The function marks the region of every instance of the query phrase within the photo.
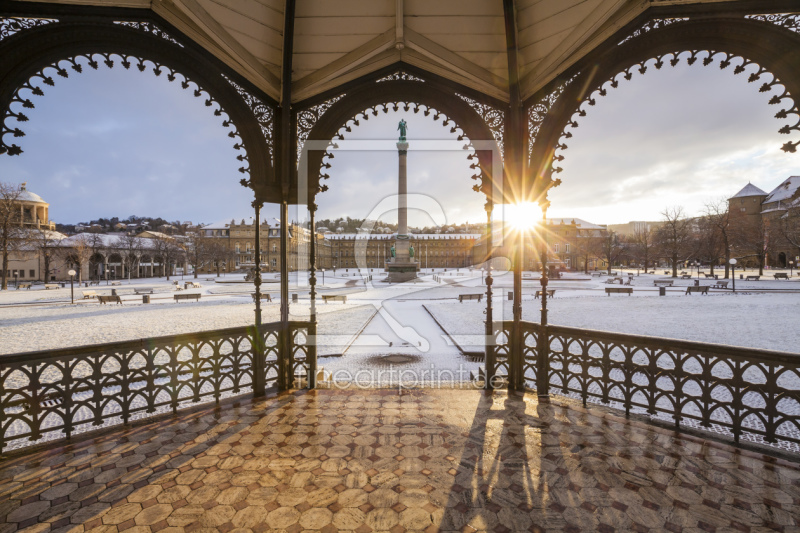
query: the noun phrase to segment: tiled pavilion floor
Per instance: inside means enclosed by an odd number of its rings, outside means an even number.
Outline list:
[[[557,398],[539,404],[534,396],[492,395],[472,390],[415,390],[400,395],[394,390],[296,392],[218,409],[210,408],[55,448],[10,458],[0,464],[0,533],[15,531],[300,531],[702,531],[799,531],[800,468],[792,463],[681,435]]]

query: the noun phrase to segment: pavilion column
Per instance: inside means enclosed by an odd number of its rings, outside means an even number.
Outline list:
[[[541,287],[541,309],[539,333],[537,339],[537,360],[536,383],[537,394],[541,400],[549,397],[549,376],[550,372],[549,359],[549,344],[547,298],[548,276],[547,268],[548,254],[548,245],[545,236],[546,215],[547,205],[545,204],[542,209],[543,213],[541,237],[541,256],[542,271],[540,279]]]
[[[317,209],[316,203],[309,204],[310,220],[310,226],[311,236],[309,254],[309,274],[310,296],[310,313],[308,333],[308,387],[312,389],[316,388],[317,384],[317,343],[316,339],[317,333],[316,298],[316,246],[315,221],[315,213]]]
[[[280,207],[280,306],[281,324],[280,347],[278,355],[278,388],[283,391],[293,386],[293,364],[292,341],[289,321],[288,234],[288,204],[290,196],[292,174],[295,161],[294,155],[295,135],[292,130],[292,112],[291,107],[292,89],[293,47],[295,8],[296,0],[286,0],[284,10],[281,87],[281,104],[278,128],[279,134],[280,150],[278,159],[280,166],[280,176],[282,197]]]
[[[485,334],[486,339],[485,346],[485,379],[484,388],[490,390],[494,389],[494,385],[496,373],[496,353],[495,346],[496,340],[494,332],[492,300],[493,293],[492,286],[493,282],[492,271],[493,243],[492,212],[494,207],[490,198],[485,205],[485,209],[487,214],[486,245],[486,251],[485,264],[486,276],[485,280],[486,286],[486,311]]]
[[[279,358],[279,372],[283,378],[283,390],[293,387],[293,360],[291,332],[289,326],[289,282],[288,259],[288,201],[282,201],[280,209],[280,218],[281,222],[280,235],[280,311],[282,338],[282,353]]]
[[[509,108],[507,124],[505,130],[506,139],[505,144],[506,148],[504,169],[507,181],[518,194],[512,201],[518,204],[526,200],[525,193],[522,189],[524,162],[523,140],[525,131],[522,116],[522,106],[519,83],[517,29],[515,0],[503,0],[509,82]],[[524,237],[524,232],[521,227],[512,245],[512,256],[514,264],[513,281],[513,324],[509,346],[509,377],[508,386],[509,390],[524,390],[524,352],[522,328],[522,272]]]
[[[254,270],[255,302],[255,325],[252,344],[254,352],[253,379],[253,386],[254,396],[259,397],[265,395],[266,371],[266,364],[264,352],[264,345],[263,336],[261,330],[262,321],[261,304],[261,271],[260,264],[261,260],[260,249],[260,212],[263,204],[260,201],[256,200],[252,203],[255,210],[255,236],[256,244],[254,254],[254,260],[255,266]]]

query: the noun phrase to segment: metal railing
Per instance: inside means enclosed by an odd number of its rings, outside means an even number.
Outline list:
[[[548,389],[588,401],[602,403],[625,410],[626,414],[638,412],[682,426],[711,430],[731,437],[737,442],[744,433],[747,439],[769,444],[782,442],[795,449],[800,442],[800,355],[790,353],[644,336],[624,334],[522,322],[522,356],[520,360],[525,387],[546,393]],[[496,328],[497,352],[508,352],[514,322],[504,322]]]
[[[282,334],[281,323],[269,323],[258,327],[252,326],[123,342],[0,356],[0,452],[73,435],[80,432],[180,410],[196,405],[263,390],[267,387],[279,385],[279,354]],[[295,345],[304,340],[310,324],[290,321],[288,330],[291,353],[290,367],[296,372],[306,364],[307,347]]]

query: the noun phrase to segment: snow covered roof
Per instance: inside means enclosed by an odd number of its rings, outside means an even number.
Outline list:
[[[211,224],[203,225],[201,229],[207,229],[211,230],[218,229],[229,229],[232,222],[236,225],[240,225],[244,221],[244,225],[253,225],[254,221],[254,217],[251,216],[242,218],[243,217],[228,218]],[[280,227],[280,221],[273,217],[262,217],[262,225],[267,224],[272,227]]]
[[[795,195],[800,187],[800,176],[792,176],[787,179],[777,187],[770,192],[768,197],[764,201],[764,203],[769,203],[781,201],[786,201],[792,199]]]
[[[63,247],[70,247],[75,245],[76,243],[83,242],[91,246],[96,238],[100,240],[99,247],[106,248],[119,248],[121,245],[121,240],[124,235],[116,234],[82,233],[63,238],[57,245]],[[140,238],[136,237],[139,241],[143,248],[151,248],[155,245],[152,239]]]
[[[584,229],[606,229],[605,226],[601,226],[578,218],[548,218],[547,221],[548,224],[557,224],[555,225],[564,224],[569,225],[574,224],[577,228]]]
[[[731,198],[736,198],[758,196],[766,196],[767,193],[751,183],[749,183]]]
[[[326,234],[325,237],[330,240],[352,240],[356,239],[363,240],[393,240],[396,234],[364,234],[344,233],[342,234]],[[467,239],[479,239],[482,234],[410,234],[411,240],[444,240]]]
[[[20,187],[21,192],[18,201],[27,202],[43,203],[47,203],[42,197],[26,189],[27,182],[23,182]]]

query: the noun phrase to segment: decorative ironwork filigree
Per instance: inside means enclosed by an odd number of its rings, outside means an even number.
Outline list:
[[[303,147],[310,133],[314,126],[323,114],[335,103],[345,96],[344,93],[326,101],[304,110],[298,112],[296,117],[297,129],[297,161],[299,162],[302,152]]]
[[[414,75],[407,73],[404,71],[398,71],[398,72],[388,75],[376,80],[377,83],[388,81],[413,81],[425,83],[425,80]]]
[[[750,67],[756,67],[755,72],[751,72],[748,77],[748,82],[752,83],[758,81],[765,75],[771,75],[771,80],[762,83],[758,92],[768,92],[777,87],[783,87],[782,93],[771,97],[769,104],[774,106],[788,99],[792,106],[781,110],[774,117],[778,119],[787,119],[791,114],[797,117],[796,123],[786,125],[778,130],[780,134],[789,134],[793,132],[800,132],[800,110],[796,101],[779,79],[765,68],[752,61],[737,55],[715,50],[688,50],[667,53],[629,67],[602,83],[585,97],[562,132],[561,138],[567,139],[573,137],[570,128],[578,128],[577,118],[586,116],[587,112],[586,104],[594,107],[597,96],[605,96],[610,88],[617,88],[622,79],[630,81],[634,73],[645,74],[650,65],[660,70],[667,62],[673,67],[677,66],[684,55],[688,65],[694,65],[699,61],[704,67],[719,61],[720,70],[733,66],[734,75],[742,74]],[[550,167],[550,173],[560,173],[563,169],[555,165],[565,159],[562,152],[569,147],[560,140],[556,145]],[[782,146],[783,151],[792,153],[797,151],[800,141],[789,141]]]
[[[172,412],[205,403],[250,393],[257,382],[273,386],[278,383],[278,370],[280,323],[270,323],[256,328],[252,326],[123,342],[64,350],[51,350],[29,354],[24,357],[7,356],[0,372],[0,452],[73,435],[81,432]],[[293,331],[300,329],[307,323],[293,323]]]
[[[528,387],[536,387],[538,367],[547,371],[546,381],[552,389],[587,402],[601,403],[682,426],[713,431],[737,440],[744,439],[800,451],[800,368],[792,355],[753,349],[596,331],[560,326],[543,326],[528,322],[520,323],[524,341],[519,359],[510,358],[513,322],[506,321],[497,335],[497,349],[505,358],[518,361]],[[537,347],[538,335],[544,335],[546,365],[539,366]]]
[[[505,114],[502,110],[493,107],[476,101],[463,95],[456,93],[456,95],[468,104],[481,118],[490,130],[498,146],[502,158],[504,158],[504,136]]]
[[[0,41],[1,41],[21,31],[57,22],[57,19],[24,18],[20,17],[0,17]]]
[[[274,163],[274,111],[272,107],[268,105],[232,80],[223,74],[223,77],[235,88],[246,104],[251,110],[259,125],[263,136],[267,145],[271,161]]]
[[[565,90],[579,74],[576,74],[542,98],[528,109],[528,135],[529,139],[528,150],[528,157],[530,161],[533,146],[542,124],[551,108]]]
[[[630,40],[654,30],[668,26],[678,22],[689,20],[688,18],[659,18],[655,19],[652,19],[648,21],[629,35],[624,39],[617,44],[621,45]]]
[[[113,23],[132,28],[149,33],[164,39],[183,48],[184,46],[165,31],[155,24],[150,22],[128,21],[116,21]]]
[[[746,19],[757,20],[774,24],[796,33],[800,33],[800,14],[796,13],[786,13],[784,14],[774,14],[746,15]]]
[[[5,110],[0,129],[0,154],[18,155],[23,151],[17,144],[10,144],[5,140],[8,136],[19,138],[25,135],[18,124],[29,120],[21,109],[34,109],[34,104],[30,96],[44,96],[43,86],[55,86],[55,75],[68,79],[70,71],[81,74],[86,65],[96,71],[101,63],[112,69],[117,60],[127,70],[133,66],[142,73],[151,65],[153,74],[157,76],[164,74],[171,83],[179,79],[182,90],[191,89],[195,97],[206,96],[205,104],[207,108],[217,104],[213,112],[215,116],[222,116],[224,111],[219,103],[195,81],[163,64],[155,61],[124,54],[95,53],[91,54],[82,54],[60,60],[44,67],[16,90],[7,109]],[[228,128],[228,137],[238,140],[232,147],[238,151],[243,151],[237,157],[238,161],[247,162],[247,152],[242,139],[235,125],[229,118],[225,118],[222,123],[223,127]],[[249,165],[240,167],[239,171],[244,174],[250,174]],[[14,128],[9,124],[12,120],[18,123]]]

